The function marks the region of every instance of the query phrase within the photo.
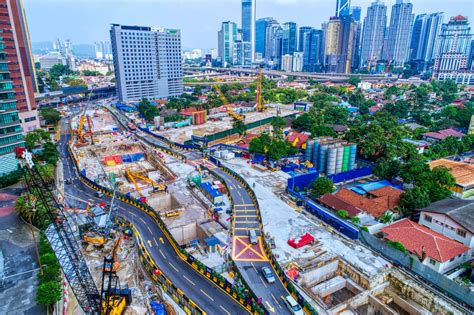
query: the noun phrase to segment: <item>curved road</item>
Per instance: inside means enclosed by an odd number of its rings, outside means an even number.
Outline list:
[[[118,208],[118,214],[124,217],[135,225],[141,236],[149,253],[158,266],[167,277],[202,309],[209,314],[242,314],[249,313],[245,309],[228,295],[181,259],[179,257],[161,230],[156,224],[151,217],[137,208],[115,199],[114,203]],[[65,185],[65,194],[74,196],[89,202],[110,202],[110,197],[106,196],[100,199],[95,196],[95,192],[80,181],[77,175],[73,160],[67,149],[67,143],[70,135],[62,135],[59,148],[64,169],[64,179],[73,179],[72,184]],[[70,205],[78,201],[72,200],[67,200]]]

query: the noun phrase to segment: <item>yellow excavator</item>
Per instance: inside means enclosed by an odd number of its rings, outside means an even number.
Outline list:
[[[133,183],[137,191],[140,195],[141,197],[145,197],[144,196],[141,189],[138,184],[137,185],[136,179],[142,180],[152,185],[154,193],[155,192],[163,192],[167,190],[167,186],[166,185],[161,183],[159,184],[154,181],[146,176],[141,174],[137,172],[135,172],[127,168],[126,170],[125,168],[125,174],[128,179]]]
[[[228,115],[232,117],[235,120],[242,120],[242,122],[245,118],[245,116],[237,113],[234,111],[231,105],[229,105],[229,102],[225,96],[222,92],[217,84],[215,84],[214,83],[213,88],[218,94],[223,103],[226,108]]]

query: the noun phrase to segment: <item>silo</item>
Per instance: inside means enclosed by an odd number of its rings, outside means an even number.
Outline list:
[[[342,172],[344,172],[348,171],[350,152],[350,145],[345,144],[343,147],[344,148],[343,161],[342,168]]]
[[[319,141],[315,141],[313,148],[312,162],[313,166],[317,169],[319,160],[319,153],[320,145]]]
[[[319,152],[319,166],[318,168],[319,172],[324,172],[326,169],[327,158],[328,146],[327,144],[322,144],[321,142]]]
[[[333,144],[332,146],[328,148],[327,158],[326,173],[327,176],[335,174],[336,170],[337,149]]]
[[[310,140],[312,141],[307,141],[306,144],[305,157],[305,161],[311,161],[312,151],[313,151],[314,141]]]
[[[344,148],[342,145],[338,144],[337,147],[336,164],[336,174],[339,173],[341,173],[342,169],[343,161]]]
[[[355,144],[351,144],[350,147],[350,153],[349,157],[348,170],[353,170],[355,166],[356,153],[357,149],[357,145]]]

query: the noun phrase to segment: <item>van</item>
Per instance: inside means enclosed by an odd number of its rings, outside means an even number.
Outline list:
[[[304,315],[304,312],[302,308],[301,307],[291,295],[287,295],[285,299],[285,303],[290,311],[292,315]]]
[[[97,196],[95,197],[101,198],[105,195],[101,192],[99,191],[98,192],[97,191],[95,195]]]
[[[249,230],[249,238],[250,244],[257,244],[258,242],[257,231],[255,230]]]

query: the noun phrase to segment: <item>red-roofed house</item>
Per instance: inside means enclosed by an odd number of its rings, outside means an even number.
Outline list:
[[[298,148],[301,148],[303,144],[305,144],[308,139],[310,135],[305,133],[291,132],[287,137],[287,141],[289,141],[294,146]]]
[[[465,134],[457,131],[451,128],[443,130],[442,130],[435,132],[431,132],[423,133],[422,136],[423,136],[423,140],[431,141],[433,142],[440,141],[450,136],[461,138],[465,136]]]
[[[403,219],[381,229],[385,239],[403,244],[406,250],[426,265],[440,273],[444,273],[456,267],[469,259],[469,248],[463,244],[431,230],[408,219]]]
[[[362,212],[361,209],[358,208],[348,203],[341,199],[336,196],[329,193],[325,193],[322,197],[318,199],[320,203],[335,211],[344,210],[348,211],[348,217],[351,218],[358,215],[358,214]]]

